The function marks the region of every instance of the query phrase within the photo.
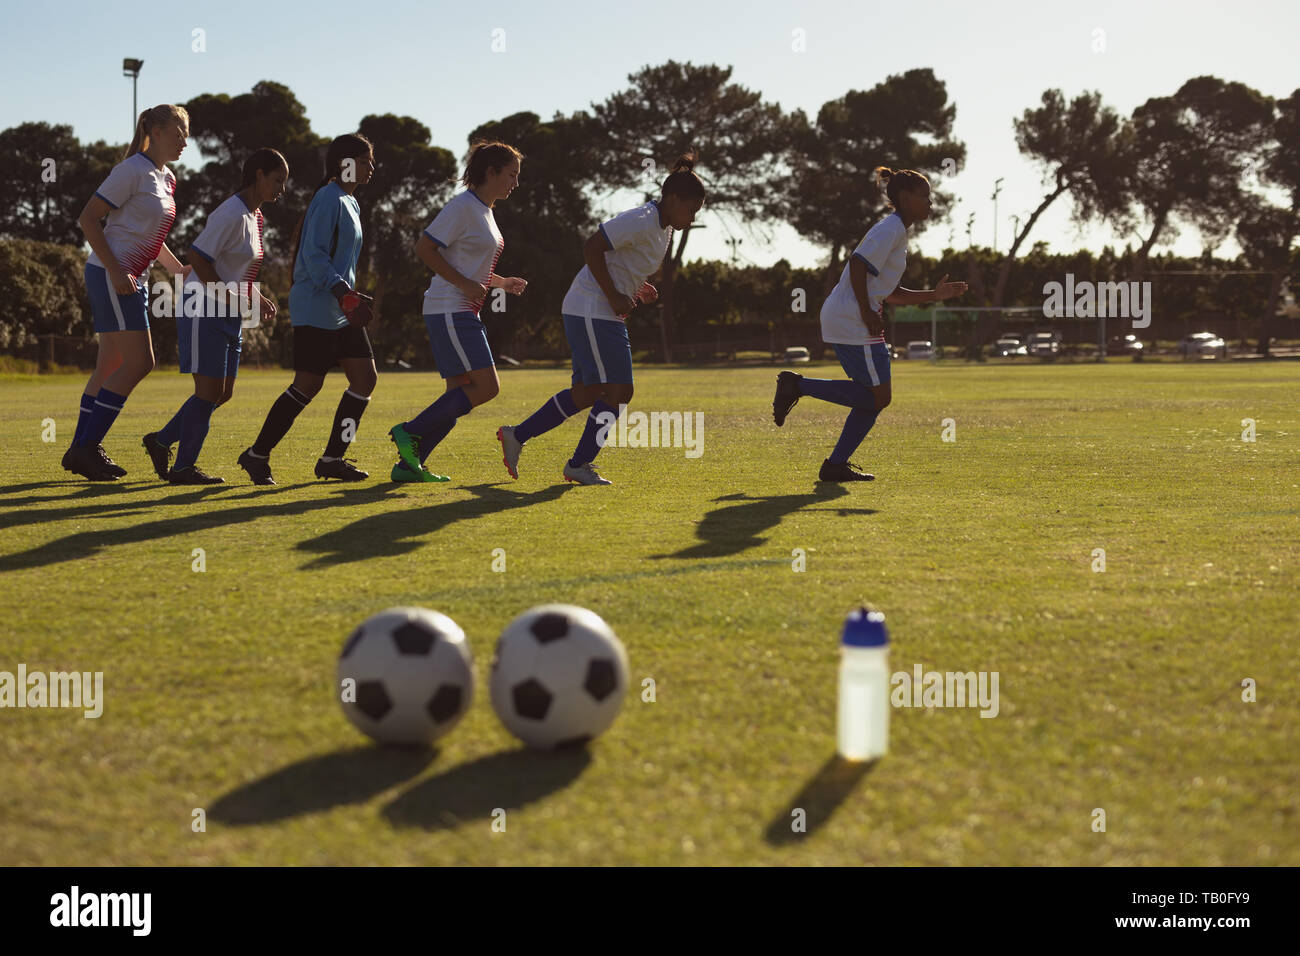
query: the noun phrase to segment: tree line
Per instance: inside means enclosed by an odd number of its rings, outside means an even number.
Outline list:
[[[676,156],[693,149],[709,193],[706,208],[730,231],[761,237],[785,222],[825,252],[824,267],[797,271],[785,263],[750,270],[684,259],[692,228],[676,233],[665,260],[658,304],[633,313],[634,344],[670,361],[715,326],[733,324],[738,313],[776,323],[807,320],[792,307],[793,289],[805,289],[811,319],[863,232],[888,210],[870,174],[875,165],[917,169],[932,178],[935,212],[930,228],[948,218],[955,199],[948,182],[966,160],[967,146],[951,134],[957,108],[931,69],[913,69],[825,103],[814,116],[787,110],[731,79],[731,68],[669,61],[631,74],[627,86],[585,110],[546,119],[524,111],[478,126],[468,139],[501,138],[526,154],[520,186],[495,212],[507,244],[498,269],[529,278],[529,291],[500,314],[484,313],[497,350],[528,357],[562,350],[557,308],[581,261],[581,244],[618,195],[652,199]],[[934,261],[913,255],[907,275],[921,285],[945,270],[971,284],[962,304],[1000,306],[1041,300],[1041,272],[1051,259],[1031,235],[1042,214],[1056,202],[1069,203],[1075,222],[1106,222],[1125,252],[1075,253],[1076,276],[1144,280],[1173,260],[1153,258],[1152,249],[1187,228],[1201,235],[1206,252],[1192,267],[1213,263],[1212,251],[1231,235],[1244,253],[1229,265],[1262,273],[1255,300],[1259,347],[1266,352],[1286,275],[1294,272],[1300,224],[1300,89],[1278,100],[1242,84],[1202,75],[1122,116],[1089,91],[1071,98],[1052,88],[1010,123],[1018,148],[1043,175],[1041,201],[1017,224],[1009,251],[948,249]],[[30,122],[0,132],[0,241],[0,285],[11,310],[0,322],[0,348],[22,347],[39,334],[91,335],[81,284],[82,240],[75,218],[121,153],[121,145],[79,142],[69,126]],[[458,188],[459,158],[414,117],[370,113],[357,126],[374,144],[379,169],[360,196],[365,237],[357,284],[375,297],[375,344],[381,359],[412,361],[426,352],[419,299],[430,277],[412,252],[414,238]],[[261,276],[269,291],[287,307],[289,237],[320,177],[326,136],[313,131],[305,107],[284,84],[263,80],[245,94],[203,94],[184,104],[191,116],[191,151],[177,168],[178,217],[168,244],[186,251],[210,211],[235,190],[243,160],[255,149],[270,144],[287,156],[293,176],[284,200],[266,207],[268,257]],[[289,323],[283,307],[274,325],[247,335],[251,358],[276,358]],[[971,327],[966,345],[972,357],[997,333],[998,315],[990,312]],[[751,305],[747,296],[760,287],[765,298]]]

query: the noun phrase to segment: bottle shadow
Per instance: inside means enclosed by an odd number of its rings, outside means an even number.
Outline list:
[[[765,829],[765,841],[772,846],[785,846],[805,839],[826,824],[835,811],[847,798],[861,779],[876,767],[878,760],[859,762],[846,760],[835,753],[806,783],[787,808],[776,815]],[[802,818],[796,816],[801,810]],[[802,826],[802,831],[795,826]]]

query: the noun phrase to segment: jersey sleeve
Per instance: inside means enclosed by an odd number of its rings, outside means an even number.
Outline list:
[[[302,231],[299,255],[302,259],[309,278],[316,287],[325,290],[330,290],[339,283],[347,281],[334,269],[330,251],[340,219],[340,201],[325,201],[311,203]]]
[[[863,261],[871,275],[879,275],[879,266],[885,262],[904,234],[897,216],[890,216],[870,229],[854,251],[853,256]]]
[[[106,202],[114,209],[119,209],[139,188],[139,176],[135,164],[124,161],[114,167],[94,194]]]
[[[229,214],[223,205],[208,216],[203,232],[191,245],[191,249],[210,263],[240,241],[242,230],[242,217],[237,218]]]
[[[636,208],[622,213],[601,224],[600,229],[610,250],[630,244],[647,227],[647,218],[643,208]],[[658,229],[658,224],[655,220],[654,225]]]
[[[466,212],[466,204],[458,202],[449,202],[438,214],[424,232],[439,248],[445,248],[466,234],[468,223]]]

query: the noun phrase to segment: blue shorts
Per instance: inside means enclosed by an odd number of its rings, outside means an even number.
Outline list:
[[[137,292],[126,296],[119,295],[113,287],[106,270],[102,266],[87,263],[83,272],[91,306],[94,328],[97,333],[124,331],[145,331],[149,329],[148,313],[147,276],[137,277]]]
[[[573,355],[573,385],[590,385],[602,383],[633,384],[632,361],[629,337],[626,324],[618,320],[586,317],[564,314],[563,318],[565,333]]]
[[[233,331],[226,322],[214,318],[180,316],[176,319],[180,372],[186,374],[199,374],[216,378],[236,378],[241,350],[241,333],[237,326]]]
[[[472,312],[424,314],[431,349],[439,372],[445,379],[462,375],[469,371],[493,367],[495,363],[487,341],[484,325]]]
[[[869,345],[831,344],[844,370],[855,382],[870,387],[889,383],[891,379],[889,345],[885,343],[876,343]]]

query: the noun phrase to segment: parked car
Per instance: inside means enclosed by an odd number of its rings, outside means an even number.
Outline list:
[[[938,357],[938,353],[932,342],[925,340],[920,340],[916,341],[908,341],[907,348],[904,357],[908,359],[933,359]]]
[[[997,357],[1011,357],[1027,355],[1027,350],[1019,334],[1007,334],[998,338],[992,348],[992,356]]]
[[[784,352],[783,363],[788,364],[806,363],[810,362],[810,354],[808,349],[804,347],[787,347]]]
[[[1180,341],[1177,346],[1177,351],[1185,358],[1196,357],[1227,358],[1228,350],[1224,339],[1209,331],[1190,334]]]
[[[1113,337],[1108,341],[1107,354],[1112,355],[1132,355],[1144,352],[1144,344],[1133,334],[1125,334]]]
[[[1039,330],[1031,333],[1026,346],[1027,354],[1047,360],[1055,359],[1061,352],[1062,335],[1057,330]]]

